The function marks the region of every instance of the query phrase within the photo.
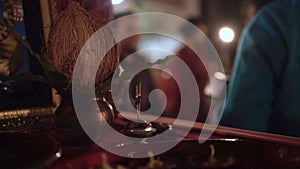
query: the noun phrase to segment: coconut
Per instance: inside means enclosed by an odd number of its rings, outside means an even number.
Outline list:
[[[64,72],[67,77],[71,79],[75,63],[82,48],[86,43],[87,41],[102,25],[96,22],[94,18],[83,8],[76,2],[72,2],[71,4],[54,19],[49,36],[49,38],[45,52],[47,57],[51,60],[56,68]],[[95,79],[96,85],[99,84],[112,75],[119,63],[119,51],[117,46],[115,46],[107,53],[106,53],[98,68],[97,74]],[[80,77],[81,84],[86,85],[90,84],[93,77],[89,76],[90,71],[89,70],[95,67],[96,57],[86,54],[82,60],[81,59],[82,73],[76,78]],[[95,49],[95,48],[102,49],[106,48],[106,44],[110,44],[114,43],[112,38],[112,31],[107,30],[101,35],[102,39],[97,39],[96,43],[87,43],[88,47]],[[99,45],[97,46],[90,46],[92,45]]]

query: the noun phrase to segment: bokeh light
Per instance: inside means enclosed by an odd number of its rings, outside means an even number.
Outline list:
[[[113,0],[111,1],[113,5],[117,5],[122,3],[124,0]]]
[[[235,34],[233,30],[234,29],[232,29],[228,27],[224,27],[220,29],[219,34],[220,39],[224,42],[229,43],[233,41],[235,36]]]

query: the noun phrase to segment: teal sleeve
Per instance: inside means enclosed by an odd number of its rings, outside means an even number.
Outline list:
[[[280,88],[280,82],[283,70],[284,70],[284,62],[286,53],[285,48],[285,44],[280,30],[270,16],[260,13],[256,19],[246,28],[237,52],[235,63],[229,86],[229,91],[223,116],[220,124],[223,125],[258,131],[266,132],[268,127],[268,120],[272,110],[272,105],[278,88]]]

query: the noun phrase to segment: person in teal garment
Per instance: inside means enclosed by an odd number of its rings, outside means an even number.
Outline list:
[[[229,91],[223,116],[220,123],[222,125],[245,129],[286,135],[300,137],[300,0],[277,0],[262,8],[258,13],[256,17],[245,29],[237,54],[232,76],[229,86]]]

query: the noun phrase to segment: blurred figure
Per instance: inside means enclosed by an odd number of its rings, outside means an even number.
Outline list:
[[[204,94],[204,89],[209,80],[208,74],[206,70],[204,65],[197,55],[189,47],[184,45],[178,52],[177,56],[184,61],[186,65],[190,68],[197,82],[199,91],[200,99],[200,106],[198,115],[197,120],[200,121],[205,121],[210,105],[210,98]],[[162,73],[162,80],[156,82],[157,87],[165,92],[167,99],[167,104],[164,113],[165,117],[166,116],[176,117],[178,114],[180,109],[181,97],[179,88],[176,82],[173,78],[169,76],[165,73]],[[192,42],[190,43],[196,44],[199,40],[195,38],[194,34],[197,30],[191,30],[190,26],[186,25],[181,26],[181,30],[187,41]],[[205,34],[208,34],[208,29],[206,23],[200,18],[191,18],[187,20],[198,28]],[[186,77],[180,70],[175,69],[171,71],[188,81],[190,77]],[[176,67],[176,61],[169,64],[172,64]],[[203,47],[199,44],[199,51]],[[189,103],[192,104],[195,102],[191,100]]]
[[[228,98],[224,114],[220,124],[223,125],[258,131],[275,133],[300,137],[300,80],[299,76],[300,72],[300,0],[277,0],[259,11],[256,17],[245,30],[240,46],[238,50],[232,78],[229,88]]]
[[[244,25],[246,25],[250,23],[251,21],[256,15],[260,8],[261,8],[272,1],[274,0],[245,0],[242,2],[241,9],[241,14],[243,18],[244,22]]]

